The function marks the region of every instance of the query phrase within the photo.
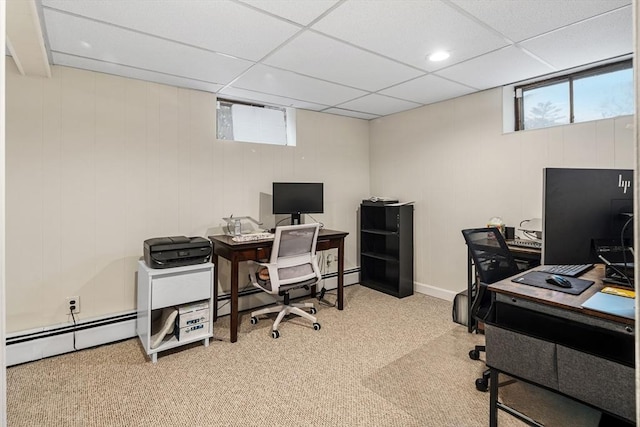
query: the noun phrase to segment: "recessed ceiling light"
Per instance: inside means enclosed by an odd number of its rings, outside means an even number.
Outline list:
[[[433,53],[428,57],[430,61],[435,61],[433,62],[442,61],[446,59],[449,58],[450,54],[448,52],[444,51],[437,51]]]

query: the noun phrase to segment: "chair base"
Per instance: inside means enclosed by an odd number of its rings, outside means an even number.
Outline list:
[[[292,303],[285,305],[277,302],[277,305],[254,311],[251,314],[251,323],[256,324],[258,320],[258,316],[271,313],[278,313],[278,315],[272,326],[272,336],[275,338],[279,337],[278,328],[284,317],[290,314],[297,315],[311,321],[315,330],[320,329],[320,325],[317,321],[316,317],[312,315],[317,311],[313,303]],[[311,308],[310,313],[303,310],[303,308]]]

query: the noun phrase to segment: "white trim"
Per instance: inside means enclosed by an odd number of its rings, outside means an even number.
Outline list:
[[[6,361],[8,366],[29,362],[74,351],[74,334],[72,330],[73,324],[58,325],[10,334],[6,340]],[[98,319],[93,319],[78,324],[78,328],[86,327],[75,332],[75,349],[80,350],[137,336],[136,331],[136,318],[130,316],[136,313],[128,313],[129,317],[112,323],[108,323],[109,317],[102,317]],[[106,323],[97,323],[94,327],[88,324],[105,319]],[[65,328],[69,330],[61,334],[56,332],[61,328]],[[29,340],[19,342],[24,339]]]
[[[6,427],[7,423],[6,414],[6,358],[7,360],[5,338],[6,330],[5,317],[6,313],[5,306],[6,297],[5,286],[5,168],[5,107],[5,92],[3,89],[0,93],[0,132],[0,242],[0,427]],[[5,45],[6,39],[6,1],[0,2],[0,46]],[[0,82],[5,88],[5,54],[0,59]]]
[[[420,283],[414,282],[414,288],[415,292],[427,295],[448,301],[454,302],[455,295],[459,292],[456,292],[424,284]]]

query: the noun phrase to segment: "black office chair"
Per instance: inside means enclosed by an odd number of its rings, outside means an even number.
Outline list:
[[[484,321],[491,308],[491,295],[486,286],[516,274],[520,271],[509,249],[503,236],[497,228],[491,227],[487,228],[467,229],[462,231],[470,255],[473,260],[477,276],[475,296],[471,308],[471,315],[479,322]],[[476,388],[480,391],[488,391],[489,384],[489,369],[483,372],[482,378],[476,379]],[[476,346],[469,353],[469,357],[473,360],[478,360],[482,351],[486,351],[486,346]]]

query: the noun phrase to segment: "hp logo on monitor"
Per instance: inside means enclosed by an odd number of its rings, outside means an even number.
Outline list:
[[[623,188],[623,193],[625,194],[627,193],[627,189],[631,187],[631,181],[629,180],[623,180],[623,178],[621,174],[619,176],[619,182],[618,186],[619,188]]]

